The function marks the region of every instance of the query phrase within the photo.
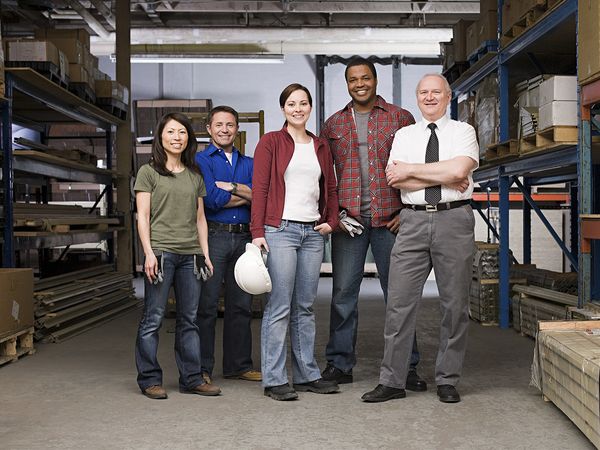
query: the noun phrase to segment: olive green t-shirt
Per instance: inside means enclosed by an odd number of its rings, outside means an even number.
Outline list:
[[[196,225],[198,198],[206,196],[206,190],[202,176],[187,169],[179,173],[174,173],[174,177],[162,176],[153,168],[149,164],[145,164],[139,169],[134,187],[135,192],[151,192],[150,228],[151,248],[179,254],[196,254],[201,253]]]

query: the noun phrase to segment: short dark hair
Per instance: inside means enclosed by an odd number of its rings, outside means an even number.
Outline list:
[[[285,88],[281,93],[279,99],[279,103],[281,108],[285,107],[284,106],[286,101],[292,93],[298,90],[304,91],[307,95],[308,101],[310,106],[312,107],[312,97],[308,89],[304,86],[298,83],[292,83]]]
[[[162,116],[157,125],[154,136],[152,147],[152,158],[151,165],[160,175],[167,176],[174,176],[172,172],[167,169],[166,164],[167,158],[166,153],[162,144],[162,133],[167,123],[172,120],[176,121],[185,127],[188,135],[188,142],[181,156],[181,160],[184,166],[194,172],[199,173],[199,169],[195,162],[195,156],[197,148],[197,143],[194,130],[188,117],[181,113],[177,112],[171,112]]]
[[[219,106],[213,107],[209,113],[207,119],[207,123],[209,126],[212,122],[213,118],[213,116],[218,113],[221,112],[229,113],[233,115],[235,119],[236,125],[237,127],[239,124],[239,115],[237,111],[233,108],[225,105],[221,105]]]
[[[367,66],[370,70],[374,78],[377,79],[377,73],[374,64],[369,60],[365,58],[361,57],[355,57],[350,60],[346,66],[345,72],[344,74],[346,81],[348,80],[347,76],[349,68],[357,66],[363,66],[361,65]]]

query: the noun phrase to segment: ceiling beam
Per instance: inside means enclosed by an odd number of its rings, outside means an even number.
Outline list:
[[[104,39],[109,39],[110,33],[79,1],[73,0],[65,0],[65,4],[66,4],[78,13],[81,17],[95,33],[99,36]]]
[[[116,29],[116,21],[109,7],[108,8],[103,0],[89,0],[90,2],[96,9],[105,19],[110,26],[114,29]]]
[[[159,5],[155,8],[157,12],[196,12],[215,13],[219,12],[258,13],[353,13],[362,14],[367,13],[374,14],[399,13],[406,14],[417,13],[440,14],[479,14],[479,0],[448,1],[440,0],[434,0],[418,2],[414,1],[305,1],[301,0],[293,1],[284,0],[272,1],[202,1],[188,2],[182,1],[178,2],[170,9],[165,6]]]

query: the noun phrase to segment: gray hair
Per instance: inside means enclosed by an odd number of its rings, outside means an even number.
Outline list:
[[[415,90],[415,93],[418,94],[418,89],[421,82],[424,78],[429,77],[436,77],[442,80],[444,84],[447,93],[451,94],[452,90],[448,81],[442,74],[438,73],[428,73],[424,75],[423,75],[419,81]]]

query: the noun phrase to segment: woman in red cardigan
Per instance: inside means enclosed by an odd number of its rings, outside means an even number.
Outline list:
[[[312,306],[316,297],[325,238],[338,225],[338,202],[332,157],[326,140],[321,139],[306,130],[306,125],[312,109],[312,98],[307,88],[295,83],[285,88],[279,97],[280,105],[286,121],[281,130],[268,133],[261,138],[255,151],[252,190],[251,228],[253,243],[268,253],[267,264],[272,284],[272,288],[263,316],[261,335],[261,353],[264,393],[276,400],[292,400],[298,397],[296,391],[321,393],[333,393],[339,390],[336,382],[322,380],[314,355],[315,321]],[[292,375],[293,387],[289,386],[286,368],[286,338],[289,325],[292,350]]]

